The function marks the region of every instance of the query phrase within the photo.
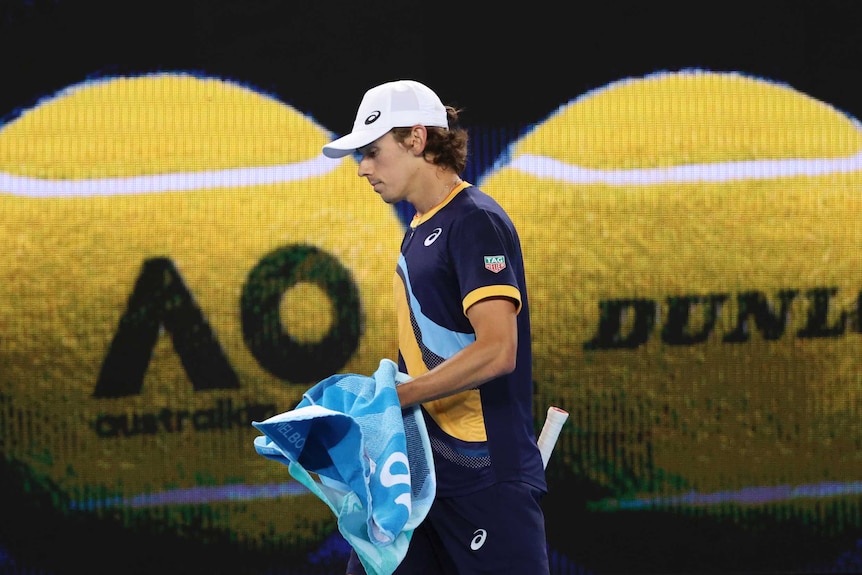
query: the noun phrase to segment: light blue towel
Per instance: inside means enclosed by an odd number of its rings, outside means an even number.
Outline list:
[[[289,473],[326,503],[336,515],[340,532],[353,547],[369,575],[390,575],[404,558],[413,531],[426,517],[436,492],[436,480],[428,433],[418,407],[401,410],[395,386],[410,377],[399,372],[394,362],[383,358],[373,376],[342,374],[330,376],[306,391],[296,408],[252,425],[264,434],[253,441],[259,454],[287,465]]]

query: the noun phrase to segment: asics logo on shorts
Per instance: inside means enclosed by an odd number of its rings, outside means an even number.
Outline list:
[[[481,548],[484,544],[487,537],[487,532],[483,529],[478,529],[474,532],[474,536],[471,541],[470,546],[471,550],[475,551]]]

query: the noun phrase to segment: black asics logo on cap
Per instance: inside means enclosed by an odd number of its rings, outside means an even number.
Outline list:
[[[369,115],[364,121],[365,125],[367,125],[371,124],[377,120],[380,117],[381,113],[380,111],[375,111]]]

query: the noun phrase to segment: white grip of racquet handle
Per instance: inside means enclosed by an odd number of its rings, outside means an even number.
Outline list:
[[[563,425],[569,416],[568,412],[555,406],[548,407],[546,419],[537,441],[541,454],[543,462],[543,466],[546,468],[551,454],[558,439]]]

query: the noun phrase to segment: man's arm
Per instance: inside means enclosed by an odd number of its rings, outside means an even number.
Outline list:
[[[466,314],[476,334],[475,341],[430,371],[398,386],[397,390],[402,408],[452,395],[478,386],[494,378],[510,373],[515,369],[518,339],[516,303],[509,298],[499,297],[480,300],[468,308]]]

